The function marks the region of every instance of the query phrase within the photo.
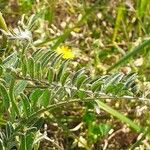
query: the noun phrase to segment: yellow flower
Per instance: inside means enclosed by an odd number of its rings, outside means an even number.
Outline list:
[[[59,47],[58,47],[56,51],[58,54],[62,54],[64,59],[73,59],[74,58],[74,54],[71,49],[67,46],[61,46]]]

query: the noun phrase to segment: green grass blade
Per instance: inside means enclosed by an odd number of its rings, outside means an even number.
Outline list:
[[[121,65],[124,63],[133,56],[138,53],[142,51],[146,46],[150,46],[150,39],[146,40],[144,40],[141,44],[134,48],[132,48],[134,49],[130,51],[123,57],[117,62],[109,68],[108,68],[107,72],[108,72]]]
[[[137,3],[137,9],[136,9],[138,17],[141,19],[143,17],[144,17],[147,12],[147,9],[150,3],[148,0],[138,0]]]
[[[136,124],[131,120],[122,114],[110,107],[101,101],[97,100],[96,101],[96,102],[100,108],[104,110],[113,116],[117,118],[123,122],[127,124],[133,129],[138,132],[142,131],[141,130],[141,127]]]
[[[115,42],[117,35],[119,27],[120,27],[121,21],[123,18],[124,11],[124,7],[122,5],[118,8],[117,15],[115,26],[113,36],[113,40],[112,38],[113,44]]]

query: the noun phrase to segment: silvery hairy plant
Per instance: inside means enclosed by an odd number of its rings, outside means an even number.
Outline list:
[[[35,19],[33,15],[25,25],[22,20],[21,25],[22,26],[15,29],[7,30],[3,28],[1,30],[8,42],[12,40],[17,41],[12,50],[7,55],[7,50],[1,59],[0,66],[0,104],[1,116],[0,120],[1,124],[0,131],[0,150],[6,150],[14,148],[25,150],[31,150],[36,147],[38,147],[39,142],[43,139],[50,141],[58,148],[61,148],[56,143],[47,136],[46,132],[40,134],[40,130],[44,122],[45,116],[51,116],[56,109],[65,109],[73,103],[77,103],[82,102],[83,104],[90,103],[94,104],[100,109],[104,110],[125,123],[130,127],[137,132],[144,132],[142,127],[109,106],[105,102],[106,99],[119,100],[138,100],[144,103],[149,101],[144,92],[139,88],[136,82],[137,74],[133,73],[126,75],[120,72],[114,73],[111,75],[104,75],[92,78],[89,72],[82,68],[76,71],[71,70],[71,60],[63,60],[61,55],[58,55],[55,50],[51,50],[51,47],[47,48],[38,48],[34,47],[31,29],[29,26],[32,26]]]

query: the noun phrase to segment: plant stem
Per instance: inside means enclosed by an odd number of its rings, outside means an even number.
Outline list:
[[[93,94],[100,96],[98,97],[97,98],[101,97],[100,98],[102,97],[104,99],[117,99],[132,100],[136,100],[134,99],[141,101],[150,101],[150,99],[149,98],[139,97],[127,96],[119,97],[113,96],[109,96],[104,93],[100,92],[94,92],[94,93],[90,90],[78,89],[74,86],[67,86],[69,85],[63,86],[54,82],[50,84],[48,82],[44,81],[40,81],[36,79],[26,78],[27,77],[22,77],[15,75],[17,76],[17,80],[25,80],[35,82],[39,84],[43,84],[38,87],[41,88],[51,88],[58,87],[58,88],[62,87],[73,90],[78,90],[86,93],[90,95],[94,95]],[[30,88],[31,88],[31,86],[29,87]],[[33,88],[34,88],[36,87],[32,87]],[[37,88],[37,85],[36,86]]]

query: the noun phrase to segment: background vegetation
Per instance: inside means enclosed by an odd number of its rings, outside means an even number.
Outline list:
[[[150,1],[146,0],[52,0],[0,0],[0,29],[1,33],[0,42],[0,125],[0,150],[11,150],[15,149],[24,150],[51,150],[49,149],[68,150],[85,149],[89,150],[126,149],[135,150],[146,150],[150,149],[150,112],[149,108],[150,104],[150,33]]]

